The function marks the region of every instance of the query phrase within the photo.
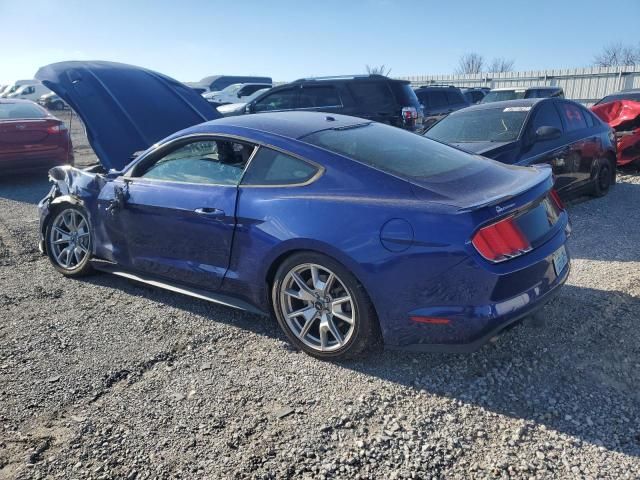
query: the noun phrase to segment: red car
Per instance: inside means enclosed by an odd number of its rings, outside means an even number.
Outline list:
[[[629,91],[630,93],[624,92],[606,97],[591,108],[596,115],[614,129],[617,143],[617,165],[622,166],[629,165],[633,163],[640,167],[640,91]]]
[[[52,115],[48,111],[31,101],[16,99],[0,99],[0,178],[10,173],[18,173],[38,171],[46,171],[54,166],[73,163],[73,148],[69,133],[64,122]]]

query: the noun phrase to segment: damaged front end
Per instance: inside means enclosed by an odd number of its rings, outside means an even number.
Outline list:
[[[629,100],[619,100],[593,106],[591,109],[598,117],[614,129],[615,133],[617,148],[617,165],[622,166],[629,165],[635,162],[640,167],[640,102]]]
[[[99,194],[107,181],[100,167],[95,167],[83,170],[67,165],[52,168],[49,172],[49,179],[53,184],[48,194],[38,204],[40,227],[40,235],[38,247],[42,254],[46,254],[46,245],[45,238],[47,226],[52,214],[63,205],[75,205],[82,206],[87,212],[90,218]]]

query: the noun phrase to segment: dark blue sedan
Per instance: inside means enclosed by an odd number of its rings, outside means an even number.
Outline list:
[[[555,187],[562,198],[566,198],[584,193],[602,196],[606,194],[616,178],[616,152],[614,131],[590,111],[578,103],[560,98],[533,98],[529,99],[484,103],[454,112],[426,132],[424,136],[512,165],[527,166],[541,164],[551,165],[556,179]]]
[[[198,94],[168,77],[136,67],[102,62],[71,62],[44,67],[37,77],[58,94],[82,117],[91,143],[102,165],[86,171],[64,166],[52,170],[53,190],[40,202],[41,247],[58,271],[73,278],[96,269],[251,312],[275,316],[293,345],[322,359],[351,357],[382,341],[386,346],[425,351],[471,351],[547,302],[565,281],[569,271],[567,215],[552,188],[551,169],[513,167],[480,158],[397,128],[352,117],[306,112],[294,112],[241,116],[208,121],[218,116]]]

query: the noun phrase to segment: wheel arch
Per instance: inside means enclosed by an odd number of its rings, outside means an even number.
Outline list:
[[[49,223],[56,213],[62,208],[67,205],[78,206],[83,208],[86,210],[85,202],[81,199],[73,195],[63,195],[55,198],[49,203],[48,210],[40,225],[40,232],[44,240],[42,243],[45,255],[47,252],[46,231]]]
[[[280,249],[272,258],[264,273],[265,289],[265,294],[269,307],[273,309],[271,293],[276,272],[286,259],[297,253],[314,253],[324,255],[339,263],[350,272],[362,286],[372,305],[376,316],[376,320],[379,328],[381,328],[378,310],[375,300],[371,295],[366,281],[363,281],[364,271],[357,261],[351,258],[334,247],[317,241],[313,241],[305,246],[291,244],[286,247]]]

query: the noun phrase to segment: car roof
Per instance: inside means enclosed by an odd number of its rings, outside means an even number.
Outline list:
[[[366,124],[372,122],[364,119],[344,115],[330,114],[318,112],[289,111],[285,112],[260,113],[220,118],[186,129],[187,134],[191,130],[200,132],[207,131],[215,132],[217,126],[223,126],[249,129],[290,138],[297,139],[318,131],[339,128],[346,128],[352,126]]]
[[[557,90],[561,89],[561,87],[549,86],[516,86],[514,87],[500,87],[491,89],[491,91],[500,91],[523,90],[529,90],[533,89],[544,90]]]
[[[634,88],[630,89],[627,89],[612,93],[606,96],[621,94],[634,93],[640,93],[640,88]]]
[[[452,85],[425,85],[415,89],[416,91],[420,91],[430,89],[456,89],[460,90],[462,88]]]
[[[539,103],[549,101],[556,101],[561,99],[553,98],[529,98],[525,99],[521,99],[501,101],[485,103],[475,104],[453,113],[452,114],[464,111],[496,109],[512,107],[532,107]]]
[[[320,84],[323,82],[343,82],[366,81],[388,81],[409,84],[409,80],[394,79],[384,75],[374,74],[362,74],[358,75],[343,75],[333,76],[317,77],[299,78],[285,85],[299,84],[304,83],[312,83],[316,82]]]

